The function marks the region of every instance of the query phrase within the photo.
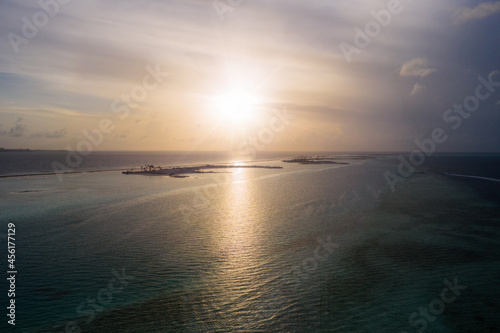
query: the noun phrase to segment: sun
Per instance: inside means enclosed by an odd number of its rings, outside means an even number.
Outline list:
[[[214,105],[217,115],[222,121],[233,124],[238,123],[242,123],[254,120],[260,99],[257,95],[245,90],[231,90],[219,95],[214,98]]]

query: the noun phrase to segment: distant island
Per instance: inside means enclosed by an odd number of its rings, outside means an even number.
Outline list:
[[[12,149],[0,148],[0,152],[32,152],[35,150],[25,149],[20,149],[22,148],[16,149]]]
[[[0,153],[3,152],[46,152],[67,152],[67,150],[61,149],[37,149],[19,148],[12,149],[8,148],[1,148],[0,146]]]
[[[207,171],[205,170],[218,169],[243,168],[253,168],[276,169],[281,169],[284,167],[278,166],[271,166],[249,165],[212,165],[208,164],[206,165],[198,166],[194,166],[174,167],[166,168],[150,165],[141,166],[139,170],[136,171],[132,170],[123,171],[122,173],[127,175],[131,174],[148,175],[153,175],[168,176],[178,178],[183,178],[188,177],[187,174],[200,173],[212,173],[215,171]]]
[[[348,164],[350,163],[344,162],[342,162],[334,161],[333,158],[324,156],[309,157],[307,156],[300,156],[298,157],[286,160],[282,160],[282,162],[289,163],[310,164]]]

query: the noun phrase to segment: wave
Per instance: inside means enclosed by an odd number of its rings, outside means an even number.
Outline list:
[[[456,174],[444,173],[444,175],[455,177],[468,178],[478,179],[490,181],[496,182],[500,182],[500,179],[491,178],[479,176],[467,175]]]

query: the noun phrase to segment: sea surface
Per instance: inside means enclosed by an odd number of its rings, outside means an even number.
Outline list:
[[[389,171],[397,175],[400,162],[399,154],[328,154],[350,164],[293,164],[280,161],[297,154],[285,153],[263,153],[247,164],[279,166],[283,169],[240,168],[222,172],[191,175],[187,178],[122,174],[119,170],[150,164],[165,166],[242,162],[224,153],[115,153],[97,152],[85,157],[72,173],[56,177],[51,166],[53,161],[64,162],[68,152],[0,152],[0,176],[9,176],[0,179],[0,243],[1,269],[7,276],[7,224],[14,223],[16,231],[16,326],[7,325],[8,285],[2,278],[0,303],[3,310],[0,332],[385,332],[500,332],[500,154],[437,154],[427,157],[416,173],[396,184],[393,192],[384,177]]]

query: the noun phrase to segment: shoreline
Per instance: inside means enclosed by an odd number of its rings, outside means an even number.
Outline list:
[[[125,168],[119,168],[121,169],[100,170],[92,170],[72,171],[60,173],[55,172],[39,173],[28,174],[6,175],[0,175],[0,179],[3,178],[19,178],[23,177],[42,176],[52,176],[60,174],[61,175],[71,175],[76,174],[91,173],[108,172],[112,172],[128,170]]]
[[[206,165],[196,166],[176,167],[166,168],[150,166],[141,167],[141,170],[135,171],[133,169],[125,171],[122,171],[122,174],[129,175],[147,175],[168,176],[178,178],[184,178],[188,177],[187,174],[208,173],[214,173],[214,171],[206,171],[204,170],[219,169],[244,168],[251,168],[274,169],[282,169],[282,166],[272,166],[250,165],[222,165],[208,164]]]

